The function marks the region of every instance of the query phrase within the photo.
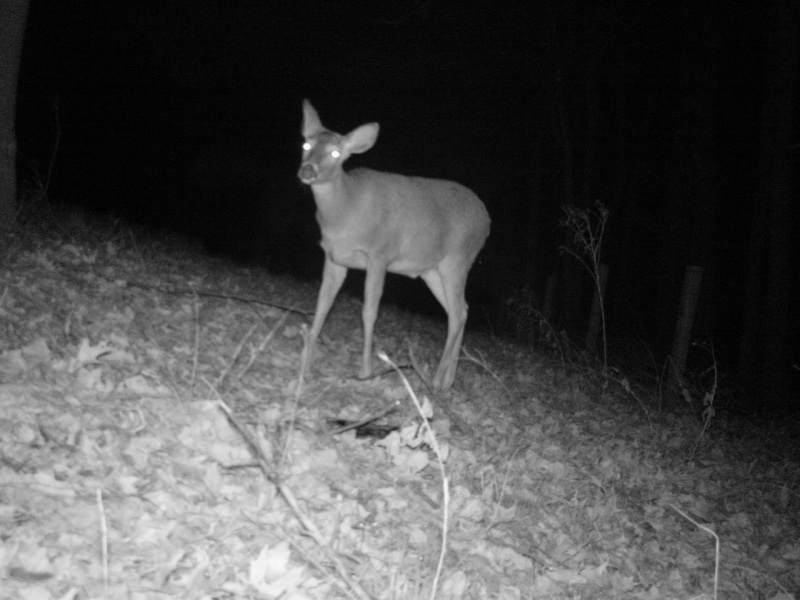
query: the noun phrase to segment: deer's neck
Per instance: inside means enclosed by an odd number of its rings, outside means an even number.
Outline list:
[[[352,178],[348,177],[346,173],[342,174],[331,181],[311,185],[317,208],[317,218],[322,225],[333,225],[347,219],[358,206],[358,198]]]

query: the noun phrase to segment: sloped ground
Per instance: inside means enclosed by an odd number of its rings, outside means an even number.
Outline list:
[[[179,240],[157,239],[63,214],[57,226],[22,229],[2,240],[0,276],[0,598],[428,598],[436,580],[436,598],[713,598],[717,561],[719,598],[788,598],[800,588],[800,511],[797,422],[781,429],[734,423],[718,416],[706,432],[696,420],[663,413],[623,392],[600,394],[592,377],[499,341],[468,333],[465,344],[472,357],[482,357],[503,384],[475,361],[462,360],[454,392],[430,395],[412,370],[405,370],[414,389],[431,399],[434,435],[444,455],[449,497],[445,497],[439,462],[422,437],[418,416],[399,377],[393,372],[367,382],[354,381],[361,344],[359,301],[341,296],[324,331],[326,346],[310,377],[298,385],[304,312],[314,310],[315,288],[206,258]],[[385,306],[377,325],[377,344],[399,363],[407,363],[409,346],[420,363],[434,367],[444,339],[444,326]],[[356,421],[397,407],[381,420],[398,429],[382,440],[334,432],[333,419]],[[222,400],[260,447],[265,471],[220,406]],[[714,537],[679,514],[679,510],[719,535],[718,556]],[[447,507],[446,553],[437,577]]]

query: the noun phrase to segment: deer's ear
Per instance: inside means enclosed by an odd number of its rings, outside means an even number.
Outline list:
[[[343,140],[342,144],[348,153],[355,154],[362,153],[372,148],[376,141],[379,131],[379,123],[370,123],[361,126],[349,133]]]
[[[302,136],[307,139],[324,130],[324,127],[321,122],[317,112],[308,100],[304,98],[303,103],[303,123],[301,131]]]

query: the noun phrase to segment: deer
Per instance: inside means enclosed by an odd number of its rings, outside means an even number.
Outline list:
[[[363,310],[363,349],[359,379],[372,377],[373,332],[387,272],[422,279],[447,314],[447,336],[443,352],[432,382],[434,391],[447,391],[454,383],[468,311],[465,295],[467,276],[490,231],[490,218],[482,201],[470,189],[454,181],[407,176],[358,167],[345,172],[343,165],[352,154],[364,153],[375,145],[380,125],[375,122],[364,124],[344,135],[325,129],[313,105],[306,98],[303,102],[302,136],[304,140],[302,159],[297,175],[301,182],[310,187],[316,206],[316,217],[321,233],[320,244],[324,252],[324,267],[312,325],[306,341],[304,369],[310,368],[321,330],[349,269],[366,270]]]

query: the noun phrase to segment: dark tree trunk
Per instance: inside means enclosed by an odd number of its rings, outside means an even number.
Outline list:
[[[0,5],[0,228],[13,226],[15,220],[17,187],[16,182],[16,133],[15,126],[17,85],[29,0],[1,0]]]
[[[660,225],[658,229],[660,237],[656,287],[657,291],[655,312],[656,322],[655,333],[659,348],[669,348],[672,337],[677,310],[681,276],[685,263],[684,250],[686,242],[686,228],[689,220],[688,209],[685,200],[689,194],[688,183],[690,179],[686,162],[688,151],[688,126],[684,112],[677,117],[681,121],[675,125],[677,130],[673,135],[669,174],[668,189],[663,204],[660,208]]]
[[[768,240],[764,340],[763,381],[766,394],[764,400],[775,405],[785,400],[784,395],[790,367],[790,314],[796,299],[797,290],[796,285],[797,271],[791,267],[793,245],[797,238],[797,208],[792,201],[797,189],[798,152],[797,147],[798,121],[797,107],[798,95],[798,37],[800,33],[800,3],[772,0],[769,20],[765,69],[766,87],[762,118],[761,175],[764,186],[765,206],[767,210]]]
[[[693,62],[697,65],[694,75],[694,86],[697,91],[693,110],[691,148],[696,177],[695,202],[692,207],[690,264],[703,266],[706,274],[704,278],[695,320],[695,336],[705,339],[712,338],[713,325],[712,302],[714,294],[713,242],[716,238],[715,212],[718,184],[717,178],[718,94],[717,83],[719,74],[718,53],[719,43],[718,20],[713,3],[707,5],[691,2],[687,6],[687,23],[689,27],[691,44],[698,54]]]
[[[561,196],[561,204],[563,208],[575,207],[575,151],[574,128],[571,123],[566,90],[563,82],[565,77],[559,68],[555,68],[550,80],[551,88],[551,108],[553,116],[553,128],[556,141],[555,154],[553,162],[561,176],[562,189]],[[561,258],[560,280],[558,285],[559,307],[557,318],[561,326],[570,327],[575,317],[576,298],[580,295],[581,279],[578,275],[579,265],[572,255],[564,253]],[[576,250],[573,243],[574,232],[566,227],[563,232],[562,246]]]
[[[530,185],[527,196],[527,213],[525,217],[527,221],[526,230],[527,234],[524,245],[525,259],[525,283],[532,286],[543,285],[543,277],[536,277],[543,265],[538,251],[540,247],[538,232],[542,230],[540,221],[543,213],[542,200],[542,179],[544,145],[542,135],[537,135],[533,144],[533,155],[530,159],[532,172],[530,176]],[[536,296],[541,297],[542,293]]]
[[[616,284],[611,286],[615,291],[610,312],[612,321],[619,329],[625,325],[636,328],[631,319],[631,303],[629,295],[634,277],[631,259],[637,252],[635,237],[636,222],[632,217],[636,209],[631,200],[631,190],[629,175],[633,144],[633,133],[628,126],[630,110],[628,104],[629,99],[626,93],[619,93],[614,99],[614,164],[613,195],[610,203],[616,213],[610,216],[614,223],[611,227],[617,233],[609,237],[608,243],[616,245],[619,249],[613,254],[618,257],[614,266]],[[622,90],[622,76],[618,74],[615,87]]]

